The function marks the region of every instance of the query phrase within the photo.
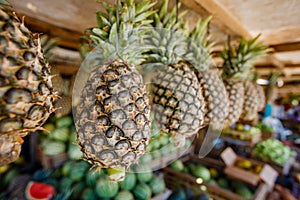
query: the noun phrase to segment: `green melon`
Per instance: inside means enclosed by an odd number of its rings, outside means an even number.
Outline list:
[[[67,189],[71,188],[71,187],[74,182],[75,181],[68,177],[63,177],[59,182],[60,188],[67,188]]]
[[[84,189],[84,190],[81,195],[81,198],[79,199],[84,200],[97,200],[97,197],[95,193],[92,188],[88,188]]]
[[[81,194],[84,190],[86,187],[85,183],[83,182],[79,182],[75,184],[72,188],[72,192],[71,199],[77,199],[80,195],[81,197]]]
[[[70,159],[74,160],[78,160],[82,158],[83,156],[83,154],[78,145],[74,144],[72,144],[70,143],[68,147],[68,152],[67,152]]]
[[[154,150],[156,151],[152,151],[151,154],[152,158],[155,159],[162,157],[161,156],[160,150]]]
[[[131,190],[135,187],[136,183],[136,175],[133,173],[126,173],[126,175],[124,181],[120,182],[120,188],[123,190]]]
[[[167,200],[187,200],[186,195],[184,191],[185,190],[175,190],[177,191],[173,191],[171,195],[169,196]]]
[[[60,127],[62,128],[57,128],[52,131],[49,136],[50,138],[58,141],[67,142],[69,140],[70,132],[68,128],[66,127]]]
[[[160,145],[161,147],[166,146],[169,142],[169,135],[165,133],[160,133],[159,139],[158,139],[160,143]]]
[[[116,196],[118,192],[119,188],[119,187],[118,183],[111,181],[109,181],[107,176],[100,176],[100,177],[97,182],[95,190],[98,197],[103,198],[111,198]]]
[[[99,170],[99,172],[96,170],[91,170],[87,172],[85,178],[86,183],[89,187],[93,187],[96,183],[101,174]]]
[[[164,179],[156,176],[152,176],[154,177],[150,180],[149,185],[152,191],[152,193],[156,195],[157,194],[159,194],[163,192],[166,188],[165,184]]]
[[[150,153],[145,153],[144,155],[139,158],[138,162],[142,164],[144,164],[149,163],[152,159],[152,157]]]
[[[71,167],[71,171],[70,172],[69,177],[75,181],[81,181],[85,175],[87,171],[89,168],[89,164],[85,161],[81,161],[75,164],[75,165]]]
[[[72,125],[73,124],[73,120],[72,117],[68,116],[63,116],[65,117],[58,118],[56,121],[56,126],[59,127],[67,127]]]
[[[135,169],[136,174],[137,178],[137,180],[141,182],[141,183],[145,183],[151,180],[151,179],[153,175],[152,168],[151,170],[150,166],[146,165],[138,165]]]
[[[170,164],[170,168],[174,170],[179,172],[182,171],[183,171],[184,167],[184,166],[181,160],[178,160],[174,161],[174,162]]]
[[[67,146],[66,148],[66,144],[60,141],[56,141],[46,140],[48,141],[43,144],[43,152],[46,156],[47,155],[51,156],[60,154],[66,152]]]
[[[71,169],[75,164],[77,162],[73,161],[68,161],[65,163],[64,164],[62,168],[62,175],[64,176],[68,176],[70,173]]]
[[[137,198],[135,199],[142,200],[146,200],[150,199],[152,194],[151,189],[148,185],[144,183],[141,183],[139,184],[135,187],[133,191],[134,195]]]
[[[114,199],[115,200],[134,200],[134,196],[133,195],[130,191],[125,190],[121,190],[123,191],[120,191]]]
[[[209,170],[205,167],[200,165],[196,165],[194,169],[192,171],[192,175],[198,178],[202,178],[204,180],[202,181],[206,181],[210,180],[210,174]]]

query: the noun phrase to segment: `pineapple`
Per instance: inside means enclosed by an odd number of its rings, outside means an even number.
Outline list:
[[[209,21],[210,17],[203,22],[199,21],[196,25],[195,29],[189,34],[189,41],[188,50],[185,56],[188,61],[192,64],[194,68],[200,84],[205,101],[204,121],[204,125],[213,124],[214,126],[219,125],[223,125],[227,116],[229,108],[229,101],[225,87],[223,82],[221,78],[218,73],[218,71],[213,65],[212,59],[208,49],[212,46],[208,44],[209,37],[206,37],[206,28]]]
[[[231,125],[238,121],[240,117],[244,120],[253,120],[256,116],[258,109],[257,92],[255,92],[255,87],[250,83],[247,80],[251,74],[253,69],[253,64],[256,59],[264,56],[269,50],[263,45],[256,42],[260,35],[258,36],[248,41],[246,41],[243,37],[240,41],[239,45],[235,48],[226,48],[221,52],[221,56],[224,60],[223,65],[223,77],[230,103],[228,117],[227,115],[226,124]]]
[[[33,35],[25,26],[23,21],[20,21],[14,13],[7,12],[1,8],[0,13],[1,26],[0,37],[0,52],[1,50],[0,66],[0,135],[23,136],[27,135],[30,132],[39,129],[49,116],[55,109],[53,104],[57,96],[52,90],[52,86],[48,63],[45,60],[38,35]]]
[[[263,87],[257,84],[255,84],[256,91],[258,96],[258,111],[263,111],[265,107],[266,101],[265,92]]]
[[[23,142],[23,140],[22,138],[18,136],[6,135],[1,135],[0,138],[0,166],[3,166],[9,163],[13,162],[18,159],[21,151],[21,146]]]
[[[150,91],[151,91],[153,116],[159,127],[162,131],[169,134],[176,146],[180,146],[184,145],[185,138],[193,136],[196,134],[203,124],[203,118],[204,100],[200,86],[196,75],[188,63],[182,56],[186,52],[187,44],[184,31],[180,27],[180,22],[176,22],[175,8],[169,12],[167,11],[168,1],[164,0],[160,6],[159,11],[154,14],[155,23],[153,23],[153,30],[147,32],[148,35],[144,41],[151,49],[145,55],[147,60],[143,67],[146,75],[149,75],[148,71],[153,69],[154,73],[148,78],[151,82]]]
[[[255,119],[259,110],[259,98],[257,90],[254,83],[250,80],[246,80],[244,83],[244,98],[243,111],[240,117],[242,119],[246,121],[251,121]]]
[[[146,20],[154,11],[149,11],[154,4],[147,0],[142,1],[136,5],[132,0],[126,0],[119,11],[111,5],[103,3],[107,13],[97,12],[98,26],[89,30],[90,34],[87,38],[91,44],[93,48],[100,48],[103,54],[98,56],[105,58],[110,58],[97,65],[90,73],[83,89],[79,100],[73,99],[76,104],[75,123],[78,136],[77,142],[80,146],[86,160],[96,167],[103,168],[108,168],[110,181],[121,181],[124,179],[125,171],[132,163],[136,163],[140,156],[144,154],[150,138],[150,129],[151,125],[150,114],[150,107],[145,85],[141,76],[135,67],[141,63],[143,59],[141,55],[144,49],[140,45],[140,28],[152,22]],[[77,84],[82,81],[76,78],[73,93],[77,90]],[[118,12],[120,19],[116,20]],[[120,34],[116,33],[118,28]],[[76,77],[80,76],[80,72]]]

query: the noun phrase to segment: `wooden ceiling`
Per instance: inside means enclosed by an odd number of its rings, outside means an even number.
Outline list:
[[[260,40],[275,50],[267,57],[258,61],[256,67],[259,73],[265,78],[271,71],[281,71],[284,86],[279,90],[281,94],[287,94],[291,92],[300,94],[300,0],[290,0],[286,1],[278,0],[253,0],[249,1],[239,0],[179,0],[183,4],[181,10],[188,10],[186,17],[192,27],[199,18],[213,15],[210,28],[212,40],[218,44],[214,48],[214,52],[219,52],[224,47],[228,34],[234,40],[242,36],[248,38],[252,38],[261,33]],[[88,28],[96,25],[95,13],[102,9],[101,5],[94,0],[21,0],[10,0],[15,11],[20,15],[26,16],[25,22],[32,31],[47,34],[51,36],[60,38],[59,44],[61,48],[68,49],[67,58],[56,59],[56,63],[60,69],[65,73],[74,73],[80,64],[80,59],[77,50],[80,43],[80,37],[84,34],[84,30]],[[60,54],[56,57],[61,57],[66,54],[61,53],[62,49],[57,49]],[[177,0],[170,0],[170,6],[174,5]],[[69,64],[61,63],[67,59],[72,60],[67,63]],[[116,0],[104,0],[112,2]],[[219,59],[215,58],[218,64]]]

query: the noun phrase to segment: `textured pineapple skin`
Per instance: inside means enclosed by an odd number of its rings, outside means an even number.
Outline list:
[[[146,89],[141,76],[136,69],[131,67],[123,61],[117,60],[110,64],[100,66],[93,70],[90,75],[82,92],[81,100],[76,108],[76,114],[75,123],[77,128],[78,138],[78,144],[80,145],[86,159],[92,164],[104,168],[118,168],[129,167],[132,163],[136,163],[138,159],[145,151],[151,135],[150,130],[151,125],[150,118],[150,109],[149,100],[146,93]]]
[[[265,93],[263,87],[257,84],[255,84],[256,92],[257,90],[258,100],[258,111],[263,111],[264,107],[265,109],[266,100]]]
[[[20,140],[20,138],[9,135],[4,135],[0,136],[0,166],[2,166],[10,163],[16,161],[19,157],[21,150],[21,146],[22,144],[17,140]]]
[[[205,105],[204,110],[205,115],[204,118],[204,125],[208,125],[209,123],[214,124],[224,124],[229,111],[229,101],[226,90],[225,86],[222,79],[221,79],[216,70],[211,69],[203,72],[197,72],[197,76],[202,90],[202,94],[205,100]]]
[[[163,67],[156,73],[152,79],[151,93],[153,101],[152,110],[154,113],[154,118],[158,123],[162,131],[172,135],[180,134],[186,137],[190,137],[196,134],[203,124],[204,118],[203,109],[204,111],[204,99],[202,96],[200,85],[195,74],[186,63],[180,61],[180,63]]]
[[[57,96],[52,90],[52,86],[48,63],[45,60],[42,51],[38,35],[33,35],[15,15],[8,13],[3,10],[0,10],[0,53],[1,51],[0,61],[0,135],[8,134],[13,135],[24,136],[30,132],[39,128],[47,119],[51,113],[55,111],[53,104]]]
[[[243,111],[241,115],[241,119],[249,121],[254,120],[258,112],[259,103],[258,94],[255,85],[252,81],[245,81],[244,84],[245,91],[244,98]]]
[[[244,86],[242,82],[237,82],[228,80],[224,80],[224,82],[227,93],[229,100],[229,111],[226,120],[226,125],[231,125],[237,122],[242,114],[244,101]]]

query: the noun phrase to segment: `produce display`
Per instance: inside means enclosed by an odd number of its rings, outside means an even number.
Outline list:
[[[102,169],[99,171],[96,169],[90,169],[92,165],[85,161],[72,160],[67,162],[62,166],[58,168],[50,170],[44,170],[42,169],[35,172],[32,176],[30,181],[27,186],[28,190],[26,196],[44,195],[48,194],[50,190],[55,192],[54,200],[71,199],[82,199],[87,200],[100,199],[109,199],[126,200],[135,199],[146,200],[151,198],[164,192],[166,188],[164,180],[161,176],[152,173],[152,171],[145,173],[138,170],[145,170],[143,169],[138,169],[133,173],[126,173],[126,178],[121,182],[117,183],[109,180],[107,169]],[[19,173],[13,171],[9,171],[9,174],[5,174],[5,184]],[[47,188],[47,191],[39,191],[35,188]]]
[[[194,177],[199,178],[205,183],[211,185],[219,186],[220,187],[233,192],[237,194],[245,199],[252,199],[254,195],[254,189],[240,182],[231,179],[214,168],[208,168],[204,166],[199,164],[189,163],[182,163],[182,161],[178,160],[177,161],[172,163],[169,167],[174,170],[178,172],[185,173],[189,174]],[[194,198],[189,198],[183,197],[185,198],[181,198],[185,200],[193,199]],[[173,197],[169,200],[177,199]],[[183,194],[177,195],[181,196],[185,196]],[[198,191],[198,194],[200,190],[195,192],[197,193]]]
[[[66,116],[58,118],[52,116],[43,127],[45,129],[42,134],[39,134],[40,142],[42,149],[43,154],[49,156],[53,156],[58,155],[63,153],[67,153],[69,159],[76,160],[83,158],[83,153],[81,152],[79,147],[76,143],[77,136],[72,116]]]
[[[231,126],[230,127],[228,126],[224,128],[221,134],[225,136],[226,136],[242,140],[254,140],[259,141],[261,138],[261,131],[259,128],[252,126],[248,125],[244,125],[240,123],[239,123]]]
[[[168,198],[167,200],[195,200],[193,199],[200,200],[207,200],[211,199],[209,195],[209,194],[204,193],[200,193],[196,194],[192,189],[186,188],[184,189],[182,189],[174,191],[172,193]]]
[[[296,156],[296,152],[291,150],[289,147],[283,144],[279,140],[273,139],[270,139],[257,143],[253,151],[253,154],[258,157],[262,159],[265,159],[275,163],[279,165],[283,165],[288,161],[290,157],[295,156]]]
[[[235,166],[237,167],[253,173],[255,174],[259,174],[263,168],[263,166],[259,164],[255,164],[250,161],[250,160],[247,159],[244,159],[236,161]]]
[[[60,34],[69,34],[68,27],[62,31],[53,23],[54,32],[34,34],[25,25],[24,18],[20,19],[6,0],[0,0],[0,195],[0,199],[57,200],[190,200],[233,199],[258,200],[263,199],[292,199],[300,197],[299,138],[300,125],[295,123],[299,118],[299,96],[290,95],[289,105],[285,105],[286,116],[277,120],[290,130],[282,133],[259,121],[271,123],[276,114],[282,111],[278,105],[280,100],[275,101],[279,77],[286,74],[271,71],[265,88],[257,84],[263,82],[253,67],[272,50],[259,41],[267,38],[258,36],[247,39],[235,36],[233,42],[228,35],[228,46],[220,48],[223,38],[215,43],[210,35],[210,23],[213,23],[213,32],[217,25],[212,17],[202,18],[190,26],[187,20],[194,16],[180,11],[191,5],[184,1],[184,7],[178,2],[169,4],[169,0],[156,2],[149,0],[132,0],[100,1],[100,11],[96,12],[96,26],[87,29],[79,42],[77,32],[69,41],[60,41]],[[287,66],[272,55],[265,60],[273,65]],[[38,31],[39,20],[31,16],[28,25]],[[223,62],[218,65],[212,52],[218,52]],[[213,128],[222,129],[221,135],[214,136]],[[200,159],[204,149],[208,151],[206,157]],[[217,27],[217,32],[224,31],[222,27]],[[64,64],[73,66],[69,69],[64,68]],[[233,149],[224,150],[229,144]],[[34,6],[26,5],[34,10]],[[80,64],[80,69],[74,69]]]

